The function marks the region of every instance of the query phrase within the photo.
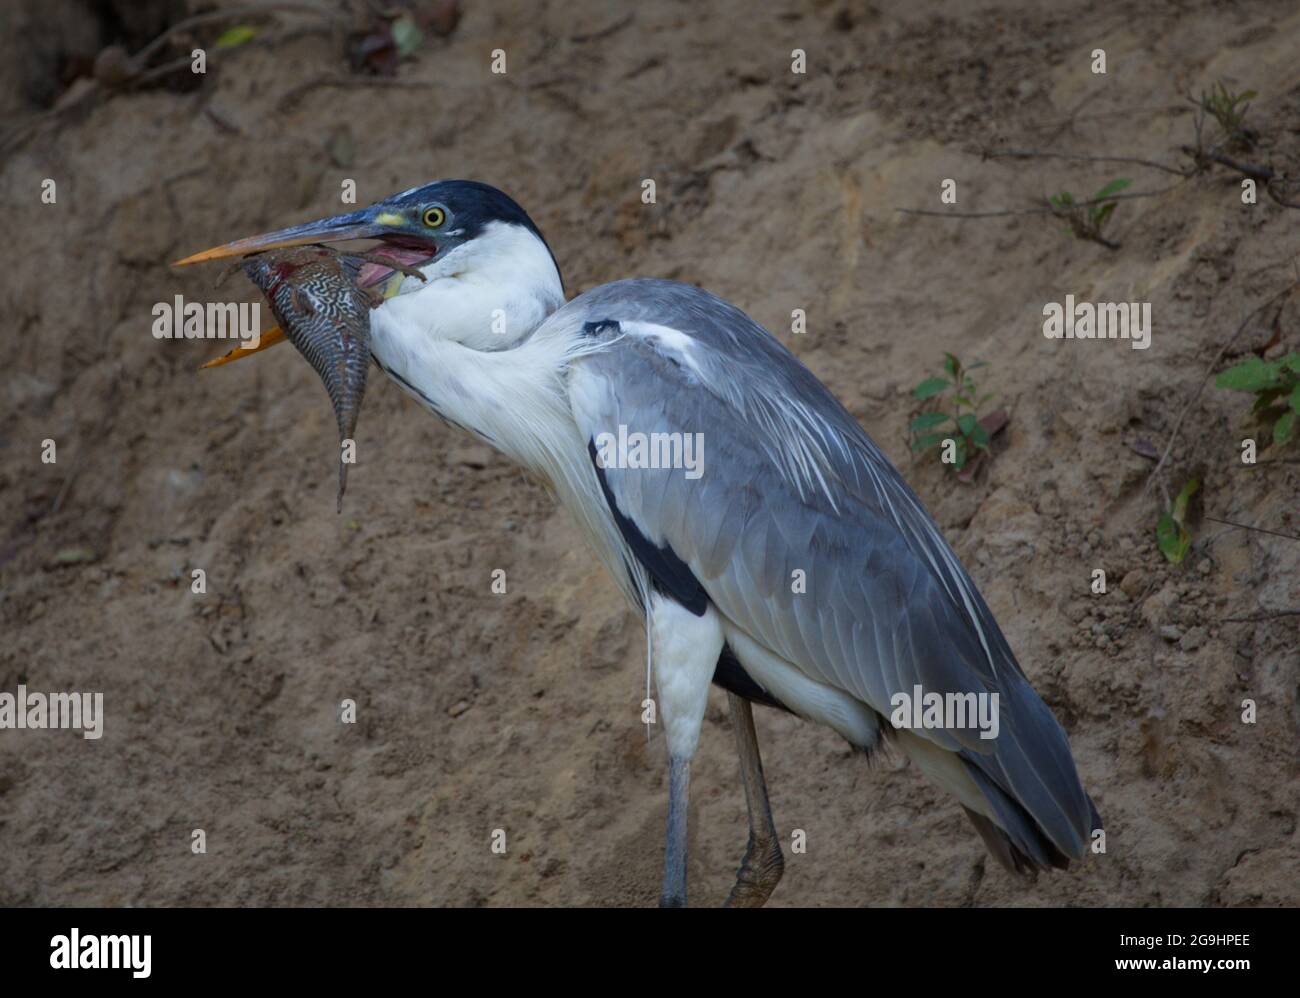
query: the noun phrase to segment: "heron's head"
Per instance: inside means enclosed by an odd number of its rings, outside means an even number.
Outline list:
[[[177,266],[243,256],[299,245],[360,240],[378,240],[367,249],[374,262],[363,265],[360,280],[363,287],[381,285],[386,297],[417,294],[429,302],[428,314],[477,313],[499,298],[504,305],[526,296],[545,300],[548,311],[564,301],[559,268],[537,226],[512,198],[490,185],[468,180],[444,180],[407,190],[359,210],[240,239],[179,260]],[[478,331],[450,321],[438,327],[454,338],[478,339]],[[379,258],[421,271],[425,280],[397,273]],[[441,310],[434,305],[434,298],[442,299]]]

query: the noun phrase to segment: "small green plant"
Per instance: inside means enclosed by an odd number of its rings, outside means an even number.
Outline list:
[[[917,400],[930,403],[932,407],[916,416],[909,425],[913,451],[919,454],[952,440],[951,467],[960,475],[970,459],[981,451],[988,452],[990,435],[1006,423],[1005,414],[1000,412],[980,420],[979,409],[993,397],[992,393],[980,395],[970,372],[988,364],[979,360],[965,368],[955,355],[945,352],[944,369],[946,377],[930,377],[919,383],[912,393]]]
[[[1216,387],[1255,394],[1255,400],[1251,412],[1253,420],[1267,426],[1271,424],[1273,443],[1281,447],[1297,435],[1297,419],[1300,414],[1300,352],[1293,352],[1275,360],[1267,361],[1255,356],[1220,373],[1216,378]]]
[[[1201,93],[1198,104],[1202,111],[1214,118],[1222,130],[1229,144],[1248,149],[1253,145],[1258,136],[1255,131],[1244,126],[1244,119],[1251,100],[1257,96],[1257,91],[1248,90],[1238,94],[1229,91],[1222,81],[1218,81],[1209,91]]]
[[[1191,498],[1199,488],[1199,480],[1191,479],[1184,486],[1167,511],[1161,516],[1156,529],[1157,544],[1161,552],[1170,563],[1177,565],[1183,561],[1191,545],[1192,539],[1186,524],[1187,513]]]
[[[1055,216],[1064,219],[1068,224],[1067,231],[1076,238],[1095,242],[1112,249],[1118,248],[1118,244],[1103,237],[1103,231],[1117,204],[1117,200],[1107,200],[1130,186],[1132,181],[1128,178],[1118,178],[1109,182],[1084,202],[1078,202],[1070,192],[1064,191],[1050,197],[1049,202]]]
[[[216,40],[215,45],[216,49],[226,49],[240,46],[254,39],[258,33],[256,28],[246,25],[237,25],[226,30]]]

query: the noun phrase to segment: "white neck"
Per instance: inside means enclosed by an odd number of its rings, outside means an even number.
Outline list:
[[[404,343],[400,357],[394,358],[390,350],[374,349],[379,362],[400,385],[438,415],[492,444],[517,463],[550,479],[555,449],[571,441],[555,439],[561,428],[576,435],[562,374],[570,356],[570,337],[542,333],[506,350],[482,351],[452,340],[428,338]]]
[[[578,429],[569,403],[566,374],[568,364],[583,353],[599,348],[599,341],[584,342],[573,336],[568,323],[550,323],[512,349],[484,352],[450,340],[424,339],[406,345],[399,368],[391,348],[381,351],[375,341],[375,356],[402,387],[443,418],[483,439],[547,484],[574,517],[581,532],[633,606],[643,605],[649,587],[607,507],[583,437]],[[381,326],[382,308],[373,315],[372,330]]]
[[[545,323],[545,318],[563,302],[558,273],[542,241],[516,226],[503,226],[493,251],[470,252],[484,235],[449,255],[425,285],[412,277],[403,282],[403,292],[371,313],[371,347],[376,361],[401,387],[446,420],[483,439],[547,483],[570,510],[619,585],[636,600],[629,585],[623,541],[608,509],[569,403],[566,375],[570,361],[601,347],[600,341],[581,338],[570,322]],[[493,331],[492,316],[496,310],[505,323],[504,331]]]
[[[455,341],[481,351],[499,351],[519,344],[565,301],[559,271],[544,242],[530,230],[519,225],[491,221],[473,240],[458,246],[421,268],[425,278],[406,277],[396,295],[383,304],[376,314],[386,316],[392,325],[400,327],[402,338],[423,338]]]
[[[554,330],[548,335],[534,335],[547,317],[564,302],[559,273],[544,243],[525,227],[493,222],[475,238],[422,267],[426,280],[407,276],[399,290],[371,315],[371,349],[379,365],[410,393],[446,419],[486,439],[530,470],[545,473],[543,455],[534,452],[540,442],[530,439],[540,426],[554,421],[565,394],[561,378],[572,338]]]

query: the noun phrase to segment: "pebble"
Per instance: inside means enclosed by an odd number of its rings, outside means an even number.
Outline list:
[[[1175,625],[1165,625],[1159,628],[1160,637],[1169,642],[1175,642],[1180,640],[1183,636],[1181,629]]]
[[[1133,569],[1124,575],[1120,583],[1120,588],[1129,596],[1135,598],[1143,591],[1147,583],[1147,574],[1140,569]]]

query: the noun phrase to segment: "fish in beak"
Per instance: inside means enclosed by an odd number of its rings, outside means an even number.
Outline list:
[[[355,283],[362,262],[323,245],[295,245],[258,254],[244,261],[241,269],[265,296],[286,337],[310,363],[323,382],[333,405],[340,438],[340,454],[337,508],[340,513],[347,480],[348,457],[355,457],[355,431],[365,390],[370,358],[370,311],[376,300]]]
[[[379,204],[359,211],[245,238],[198,253],[177,262],[177,266],[243,257],[242,270],[266,298],[280,326],[263,333],[255,347],[240,347],[202,366],[215,367],[250,355],[287,339],[306,358],[321,379],[332,401],[340,437],[338,507],[340,511],[347,480],[348,445],[355,447],[354,435],[365,390],[370,358],[370,311],[395,292],[407,275],[425,280],[418,266],[434,258],[441,248],[398,206]],[[380,241],[372,250],[341,251],[326,244],[368,239]]]
[[[398,274],[419,276],[414,268],[431,261],[441,248],[404,209],[381,203],[353,212],[241,239],[197,253],[176,262],[174,266],[184,266],[306,246],[357,240],[377,240],[379,245],[355,256],[360,262],[355,279],[356,287],[369,288],[388,282],[382,295],[390,296],[401,281],[390,282]],[[286,339],[285,332],[279,327],[262,333],[255,348],[238,347],[204,364],[203,368],[216,367],[260,352]]]

